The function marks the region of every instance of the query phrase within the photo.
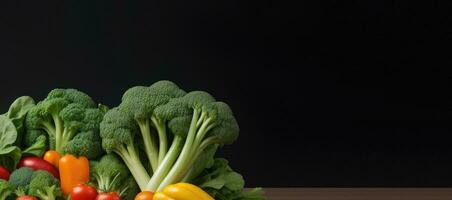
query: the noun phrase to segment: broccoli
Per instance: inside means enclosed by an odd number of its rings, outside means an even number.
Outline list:
[[[121,157],[142,190],[157,191],[168,185],[192,176],[193,172],[199,172],[199,169],[194,170],[192,166],[197,159],[205,150],[213,145],[223,145],[232,143],[238,136],[239,128],[231,110],[228,105],[222,102],[218,102],[208,93],[201,91],[197,91],[186,93],[175,84],[169,81],[159,81],[148,87],[138,86],[131,88],[124,93],[121,104],[107,112],[100,126],[103,148],[108,152],[114,152]],[[148,172],[140,159],[139,149],[144,149],[147,159],[152,167]],[[141,142],[137,141],[142,141],[144,148],[140,146]]]
[[[171,99],[185,95],[185,91],[181,90],[177,85],[169,81],[159,81],[148,87],[140,86],[133,87],[127,90],[122,97],[122,101],[118,108],[122,111],[127,113],[133,117],[140,130],[141,136],[142,134],[146,154],[154,172],[157,168],[158,164],[162,162],[167,150],[167,142],[166,125],[164,120],[153,115],[153,111],[157,106],[165,104]],[[154,128],[158,135],[158,143],[156,140],[157,136],[151,134],[152,132],[151,128]],[[157,149],[157,144],[159,148]]]
[[[46,171],[42,170],[34,171],[31,181],[30,180],[28,191],[29,195],[32,195],[38,197],[42,200],[54,200],[58,197],[62,197],[62,193],[59,186],[59,181]]]
[[[12,193],[13,195],[14,187],[10,185],[11,184],[6,181],[1,179],[0,180],[0,200],[5,200],[9,197]]]
[[[104,156],[97,162],[92,162],[92,176],[97,187],[97,189],[103,192],[115,192],[124,198],[126,196],[131,196],[125,194],[136,193],[137,184],[131,175],[127,168],[121,160],[114,154],[108,154]]]
[[[10,175],[9,182],[12,187],[20,189],[18,188],[24,189],[28,188],[28,186],[32,178],[34,171],[32,168],[26,167],[22,167],[12,172],[11,177]]]
[[[126,117],[127,113],[122,112],[116,108],[113,108],[106,113],[103,120],[100,125],[101,134],[102,140],[102,145],[106,152],[109,153],[113,152],[119,155],[126,165],[140,187],[143,190],[150,178],[150,177],[139,158],[138,149],[134,143],[139,140],[137,134],[138,131],[136,125],[131,117]]]
[[[230,144],[238,138],[239,131],[239,127],[229,106],[225,103],[216,101],[210,94],[200,91],[195,91],[189,93],[182,97],[173,99],[168,103],[155,109],[155,113],[162,118],[168,120],[168,128],[174,133],[175,137],[183,137],[185,140],[182,150],[179,154],[175,151],[175,155],[168,155],[169,158],[177,156],[177,160],[174,164],[170,163],[166,165],[159,166],[165,173],[159,174],[159,176],[149,182],[147,189],[154,191],[158,191],[170,184],[181,181],[188,173],[197,159],[206,149],[212,145],[221,145]]]
[[[104,112],[97,108],[95,103],[89,96],[84,93],[74,89],[53,89],[45,99],[29,110],[25,121],[27,132],[24,139],[24,143],[30,145],[31,141],[36,138],[41,134],[47,134],[49,147],[60,153],[70,153],[78,156],[82,155],[90,158],[94,158],[102,154],[100,137],[98,137],[99,133],[99,124],[102,119]]]

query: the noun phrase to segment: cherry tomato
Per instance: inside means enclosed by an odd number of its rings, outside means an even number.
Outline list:
[[[31,156],[27,156],[29,157],[24,157],[19,163],[18,168],[23,167],[29,167],[35,170],[43,170],[47,171],[51,174],[56,178],[59,179],[59,173],[57,168],[50,163],[44,160],[37,157]]]
[[[98,194],[95,188],[84,184],[81,184],[73,188],[70,194],[71,200],[95,200]]]
[[[10,172],[6,169],[1,166],[0,167],[0,179],[9,180],[10,174]]]
[[[97,195],[96,200],[121,200],[120,196],[115,192],[110,192],[108,193],[102,193]]]
[[[23,195],[25,196],[20,196],[15,199],[17,200],[38,200],[36,197],[27,195]]]
[[[152,192],[146,191],[142,191],[144,192],[140,192],[135,198],[135,200],[152,200],[154,195],[154,193]]]
[[[50,163],[56,167],[58,168],[58,164],[61,157],[61,155],[57,152],[53,150],[50,150],[46,152],[43,158],[46,161]]]

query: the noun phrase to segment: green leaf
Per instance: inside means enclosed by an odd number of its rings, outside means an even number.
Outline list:
[[[16,128],[10,119],[4,116],[0,116],[0,152],[4,152],[2,151],[7,148],[16,141],[17,137],[17,132]]]
[[[22,153],[26,155],[33,155],[38,157],[42,157],[45,152],[47,148],[46,142],[46,138],[44,135],[40,135],[36,140],[36,142],[31,146],[24,150]]]
[[[223,178],[225,183],[224,186],[229,189],[234,191],[243,189],[243,188],[245,184],[243,177],[239,173],[235,172],[229,172],[231,173],[224,174],[222,178]]]
[[[18,147],[14,146],[13,145],[17,138],[17,133],[16,128],[10,119],[4,116],[0,116],[0,165],[6,168],[11,171],[15,169],[16,165],[19,163],[21,156],[21,151]]]
[[[35,106],[35,102],[31,97],[27,96],[22,96],[15,100],[11,105],[6,115],[13,123],[16,127],[19,133],[22,133],[23,129],[23,122],[25,117],[27,113],[31,108]]]
[[[16,167],[17,165],[20,161],[22,154],[21,150],[18,147],[12,146],[11,150],[7,153],[1,153],[0,156],[0,165],[4,167],[9,171],[13,171]]]

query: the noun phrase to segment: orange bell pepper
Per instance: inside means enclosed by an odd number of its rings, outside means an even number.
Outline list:
[[[57,152],[53,150],[51,150],[47,151],[44,155],[44,157],[42,158],[53,165],[58,168],[60,157],[61,159],[61,155]]]
[[[87,158],[83,156],[76,158],[75,156],[68,154],[64,155],[59,161],[60,180],[61,188],[65,195],[69,194],[73,188],[80,184],[87,183],[89,180],[89,162]]]

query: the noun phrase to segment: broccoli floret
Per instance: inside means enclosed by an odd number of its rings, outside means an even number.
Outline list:
[[[133,200],[135,196],[140,190],[137,184],[124,163],[114,154],[108,154],[104,156],[99,160],[95,162],[91,162],[91,168],[93,180],[97,187],[97,189],[103,192],[115,192],[120,195],[122,199],[129,200]]]
[[[150,177],[139,158],[138,149],[134,143],[136,137],[139,137],[138,132],[138,128],[134,121],[132,117],[127,117],[127,113],[122,112],[116,108],[113,108],[106,113],[103,120],[100,125],[100,132],[102,139],[102,146],[108,154],[109,153],[114,152],[120,156],[129,169],[131,173],[142,190],[144,189]]]
[[[28,186],[32,178],[34,171],[32,168],[26,167],[22,167],[12,172],[12,173],[9,179],[9,183],[15,188],[19,188],[26,189]]]
[[[100,159],[94,166],[92,169],[91,168],[98,189],[105,192],[116,192],[119,194],[121,191],[122,186],[127,178],[130,177],[130,173],[125,165],[116,155],[112,154],[107,154]]]
[[[29,110],[25,121],[27,130],[26,138],[23,139],[28,144],[42,132],[47,133],[49,147],[60,153],[71,153],[85,156],[89,158],[97,157],[101,154],[100,145],[100,140],[92,140],[90,144],[98,143],[95,145],[85,145],[84,148],[88,147],[97,149],[81,150],[66,146],[75,146],[71,143],[74,137],[78,139],[73,143],[81,144],[80,138],[85,138],[92,139],[92,137],[75,137],[79,134],[89,132],[96,135],[99,134],[99,124],[102,119],[103,113],[100,109],[96,108],[94,101],[90,97],[84,93],[74,89],[56,89],[51,91],[45,99]]]
[[[88,158],[95,158],[103,154],[103,151],[101,143],[101,139],[99,133],[97,133],[93,131],[89,131],[87,132],[81,132],[76,135],[64,148],[64,152],[67,153],[77,156],[85,156]]]
[[[56,178],[46,171],[42,170],[39,170],[34,172],[31,180],[29,186],[28,193],[31,195],[38,197],[42,200],[54,200],[58,197],[62,196],[62,193],[59,186],[59,182]]]
[[[13,194],[14,188],[10,183],[4,180],[0,179],[0,200],[5,200]]]

